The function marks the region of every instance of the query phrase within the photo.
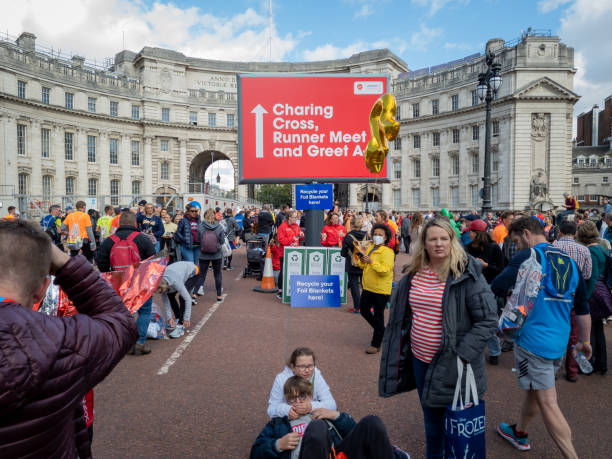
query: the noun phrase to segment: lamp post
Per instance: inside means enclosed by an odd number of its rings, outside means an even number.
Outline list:
[[[500,75],[501,65],[495,61],[495,55],[490,49],[486,53],[486,59],[487,69],[486,73],[480,73],[478,79],[477,94],[480,100],[486,102],[485,139],[485,159],[484,168],[483,187],[481,195],[482,199],[482,216],[486,218],[486,213],[492,211],[491,198],[491,103],[494,95],[502,85],[502,79]]]

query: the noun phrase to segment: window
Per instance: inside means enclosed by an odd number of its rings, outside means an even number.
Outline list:
[[[432,114],[435,115],[439,114],[439,100],[437,99],[431,101],[432,105]]]
[[[120,184],[119,180],[111,180],[110,184],[111,204],[111,205],[116,206],[119,204],[119,197],[118,199]]]
[[[65,95],[65,108],[68,109],[73,109],[73,104],[74,94],[72,93],[66,92]]]
[[[45,128],[41,128],[41,156],[44,158],[49,158],[50,154],[50,129]]]
[[[18,194],[22,195],[26,195],[29,194],[29,178],[28,174],[24,173],[19,173],[18,176]]]
[[[132,166],[139,166],[140,164],[140,142],[138,141],[132,140],[131,143],[131,162]]]
[[[190,111],[189,114],[189,122],[194,125],[197,125],[198,117],[198,112],[194,111]]]
[[[460,163],[459,160],[459,156],[455,154],[450,157],[451,173],[452,176],[458,176],[459,174],[459,167]]]
[[[212,127],[216,126],[216,113],[208,113],[208,126]]]
[[[162,121],[165,122],[169,122],[170,114],[170,109],[168,108],[162,108]]]
[[[492,172],[497,172],[498,170],[498,152],[496,151],[492,151],[491,154],[491,168]]]
[[[92,113],[95,113],[96,111],[96,98],[90,97],[88,97],[88,111]]]
[[[169,166],[168,162],[162,162],[160,168],[160,179],[163,180],[168,180],[169,178]]]
[[[585,161],[584,158],[577,158],[577,165],[581,167],[584,166]]]
[[[42,93],[41,97],[43,105],[44,104],[49,104],[50,102],[50,88],[46,87],[42,87]]]
[[[17,154],[20,155],[25,155],[26,153],[26,126],[21,124],[17,124]]]
[[[141,182],[139,181],[133,181],[132,184],[132,196],[133,194],[135,198],[136,197],[140,195],[140,186]]]
[[[459,109],[459,102],[458,95],[455,95],[451,96],[451,107],[453,111],[455,111]]]
[[[42,178],[42,188],[43,200],[47,200],[47,201],[51,199],[52,191],[52,176],[48,175],[43,175]]]
[[[436,132],[432,133],[432,144],[435,148],[435,146],[440,146],[440,134],[439,132]]]
[[[234,128],[235,126],[235,115],[233,114],[227,114],[227,127],[230,128]],[[398,117],[397,119],[399,119]],[[399,110],[399,107],[398,108]],[[399,111],[398,112],[399,114]]]
[[[399,105],[397,105],[396,110],[396,115],[395,119],[398,120],[402,119],[401,118],[401,106]]]
[[[458,186],[454,186],[450,188],[450,198],[451,206],[456,208],[459,204],[459,190]]]
[[[472,185],[470,186],[471,200],[472,205],[475,209],[479,204],[480,197],[479,194],[479,190],[477,185]]]
[[[65,192],[67,196],[70,196],[74,195],[74,177],[66,177],[65,182]]]
[[[497,120],[493,121],[492,122],[492,135],[495,136],[499,136],[499,121],[495,121]]]
[[[412,199],[413,197],[412,202],[414,208],[419,208],[420,206],[420,190],[418,189],[412,189],[412,194],[413,192]]]
[[[397,150],[401,151],[401,137],[398,136],[394,141],[394,149]]]
[[[608,157],[604,157],[603,162],[604,162],[604,166],[609,167],[612,165],[612,158]]]
[[[579,184],[579,177],[573,177],[573,183],[575,184]]]
[[[161,140],[160,143],[160,151],[163,152],[168,152],[169,150],[169,140]]]
[[[412,161],[413,177],[414,178],[420,178],[421,176],[421,168],[420,159],[415,159]]]
[[[26,95],[26,82],[19,80],[18,83],[18,97],[22,99],[25,99]]]
[[[585,202],[585,195],[579,195],[576,197],[577,201],[583,202],[584,200]]]
[[[111,101],[110,104],[110,116],[117,117],[118,117],[118,102],[114,101]]]
[[[73,160],[73,133],[67,132],[65,134],[65,160]]]
[[[460,140],[460,130],[458,129],[453,129],[452,132],[452,143],[454,144],[458,144]]]
[[[396,208],[400,207],[401,199],[401,191],[396,189],[397,190],[393,190],[393,204],[395,208]]]
[[[471,92],[471,96],[472,106],[478,105],[479,101],[479,98],[476,90],[472,90]]]
[[[394,162],[394,178],[397,179],[401,179],[401,163],[399,162]]]
[[[412,103],[413,118],[418,118],[420,115],[420,104],[418,103],[414,103],[413,105]]]
[[[472,170],[472,174],[479,174],[479,155],[477,154],[473,154],[471,157]]]
[[[602,179],[602,183],[608,183],[608,176],[603,176]]]
[[[416,149],[420,149],[421,147],[421,139],[420,135],[414,135],[413,140],[413,147]]]
[[[118,163],[118,139],[113,138],[109,138],[109,160],[110,164],[117,165]]]
[[[140,107],[137,105],[132,105],[132,119],[135,120],[139,120],[140,118]]]
[[[89,179],[88,180],[88,196],[93,197],[97,196],[97,179],[91,178]]]
[[[440,175],[440,162],[439,157],[433,157],[432,160],[432,176],[435,177],[439,177]]]
[[[435,207],[441,206],[440,205],[440,197],[439,188],[431,188],[432,201],[432,205]]]
[[[88,158],[88,162],[93,163],[97,162],[96,161],[96,137],[94,136],[88,135],[87,138],[87,146]]]
[[[590,157],[589,162],[590,167],[597,167],[598,162],[597,158]]]
[[[479,139],[479,126],[472,126],[472,140],[474,141],[478,141]]]
[[[491,187],[491,204],[493,205],[497,204],[498,198],[498,185],[496,184],[492,184]]]

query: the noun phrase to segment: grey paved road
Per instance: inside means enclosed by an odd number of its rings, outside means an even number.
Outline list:
[[[93,451],[96,458],[152,458],[156,457],[247,458],[252,443],[267,420],[267,401],[272,382],[292,350],[298,346],[311,346],[317,354],[317,363],[329,384],[340,410],[349,412],[357,419],[371,413],[379,415],[387,426],[392,441],[409,452],[415,458],[424,457],[424,428],[416,391],[387,399],[377,396],[378,357],[364,354],[372,332],[360,316],[347,313],[347,305],[341,309],[292,309],[276,300],[272,295],[253,293],[254,279],[237,279],[246,260],[243,248],[234,257],[235,271],[223,272],[226,301],[215,308],[212,275],[208,274],[206,294],[195,308],[192,320],[194,326],[208,318],[195,336],[174,340],[148,341],[154,352],[147,356],[127,356],[107,379],[95,389],[96,412]],[[557,385],[561,409],[569,419],[577,451],[582,459],[611,457],[609,417],[612,384],[610,376],[593,375],[589,377],[581,376],[578,383],[572,384],[560,378]],[[489,390],[486,396],[487,454],[492,458],[513,458],[521,455],[542,458],[558,458],[560,454],[546,432],[540,416],[530,429],[531,453],[520,453],[498,437],[494,430],[497,422],[515,420],[519,413],[520,392],[512,369],[512,355],[502,354],[499,367],[487,367]],[[169,368],[166,363],[178,350],[183,352]],[[399,255],[398,266],[406,261],[405,255]],[[158,374],[161,368],[168,368],[167,374]]]

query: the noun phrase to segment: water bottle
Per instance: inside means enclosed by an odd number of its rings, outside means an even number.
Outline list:
[[[590,362],[589,361],[582,352],[578,352],[575,358],[576,361],[579,367],[581,372],[584,374],[590,374],[593,372],[593,368]]]

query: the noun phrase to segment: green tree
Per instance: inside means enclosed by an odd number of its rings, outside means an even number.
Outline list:
[[[256,199],[261,202],[271,204],[275,207],[279,207],[284,204],[291,204],[291,185],[289,184],[276,185],[270,184],[265,184],[260,186],[258,191],[256,193]]]

